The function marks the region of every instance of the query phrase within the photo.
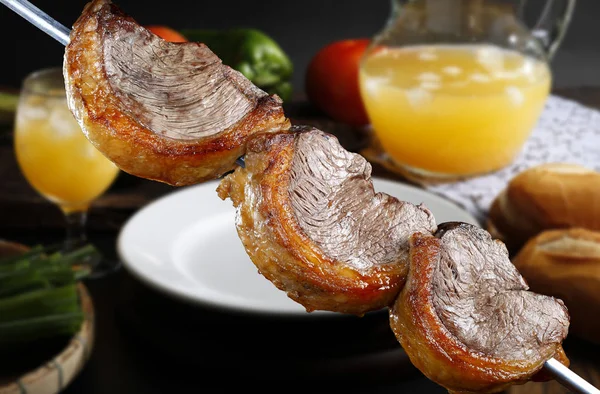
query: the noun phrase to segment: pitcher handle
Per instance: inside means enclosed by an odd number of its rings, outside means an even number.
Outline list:
[[[549,61],[552,59],[560,45],[566,33],[574,11],[576,0],[563,0],[564,8],[561,15],[555,19],[552,12],[556,0],[547,0],[545,5],[537,21],[532,29],[532,34],[542,42],[546,50],[547,56]],[[519,17],[523,18],[524,11],[527,0],[521,0],[519,7]]]

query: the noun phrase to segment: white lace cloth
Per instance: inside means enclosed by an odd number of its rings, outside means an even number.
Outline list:
[[[460,182],[428,186],[424,187],[430,191],[443,196],[455,202],[463,207],[473,215],[483,224],[487,215],[488,210],[493,200],[516,174],[526,169],[539,164],[551,162],[564,162],[580,164],[600,171],[600,112],[571,100],[555,96],[550,96],[535,129],[523,149],[519,157],[509,166],[494,173]]]

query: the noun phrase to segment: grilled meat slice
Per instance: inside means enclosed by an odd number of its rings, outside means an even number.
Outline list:
[[[247,137],[259,131],[271,131],[289,128],[289,122],[284,115],[279,96],[270,96],[255,86],[240,73],[223,64],[211,50],[201,43],[173,43],[165,41],[141,26],[107,0],[95,0],[87,4],[82,14],[74,24],[64,58],[64,74],[69,106],[90,141],[106,156],[123,170],[134,175],[179,186],[192,184],[219,177],[235,167],[235,159],[244,154]]]
[[[334,136],[312,128],[294,128],[292,132],[257,135],[250,139],[245,159],[246,165],[224,178],[218,188],[219,196],[224,199],[230,197],[237,210],[237,231],[251,259],[263,275],[309,311],[324,310],[359,315],[390,306],[404,282],[407,272],[409,234],[420,231],[430,234],[436,229],[434,218],[427,208],[400,201],[394,197],[381,193],[375,193],[370,176],[371,166],[362,156],[346,151]]]
[[[465,223],[442,223],[435,236],[417,233],[411,237],[410,252],[410,267],[407,282],[390,311],[390,324],[400,343],[416,367],[432,380],[452,391],[463,392],[498,392],[512,384],[528,382],[542,367],[545,360],[555,357],[567,364],[561,344],[568,332],[569,316],[563,302],[555,298],[529,292],[527,284],[510,261],[504,244],[491,238],[485,230]]]

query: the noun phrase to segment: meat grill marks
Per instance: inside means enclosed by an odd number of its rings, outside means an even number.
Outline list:
[[[554,356],[567,364],[561,344],[568,332],[569,316],[561,300],[527,291],[528,286],[509,259],[507,250],[502,242],[493,240],[486,231],[468,224],[441,223],[436,236],[416,233],[410,239],[410,267],[407,282],[390,312],[390,324],[400,343],[416,366],[429,378],[453,392],[498,392],[513,384],[527,382],[543,367],[543,363]]]
[[[134,175],[179,186],[193,184],[218,177],[235,168],[235,160],[245,153],[245,141],[252,133],[288,129],[289,122],[284,115],[279,96],[270,96],[255,86],[240,73],[222,64],[219,58],[202,43],[168,43],[139,25],[107,0],[95,0],[87,4],[82,14],[73,27],[64,58],[64,72],[69,106],[90,141],[121,169]]]
[[[309,311],[324,310],[360,315],[390,305],[403,285],[407,272],[409,235],[415,232],[432,233],[436,228],[434,218],[427,208],[400,201],[392,196],[374,192],[370,176],[371,166],[362,156],[345,151],[334,136],[312,128],[294,128],[293,132],[257,135],[249,141],[245,161],[247,165],[224,178],[217,191],[222,199],[230,197],[237,210],[236,227],[248,254],[263,275]]]

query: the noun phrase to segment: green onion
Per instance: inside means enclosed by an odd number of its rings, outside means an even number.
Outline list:
[[[65,286],[31,291],[5,298],[0,299],[0,323],[4,323],[21,319],[25,319],[53,314],[71,313],[79,310],[79,305],[76,284],[71,284]]]
[[[88,276],[92,264],[100,255],[93,245],[88,245],[68,253],[62,252],[53,246],[44,247],[39,245],[21,254],[0,259],[0,350],[15,349],[35,340],[65,335],[72,335],[80,329],[83,318],[77,287],[77,281]]]
[[[36,340],[55,337],[65,335],[72,335],[80,329],[84,317],[82,311],[72,313],[58,314],[38,317],[5,323],[0,323],[0,348],[13,348],[17,345],[28,343]]]

